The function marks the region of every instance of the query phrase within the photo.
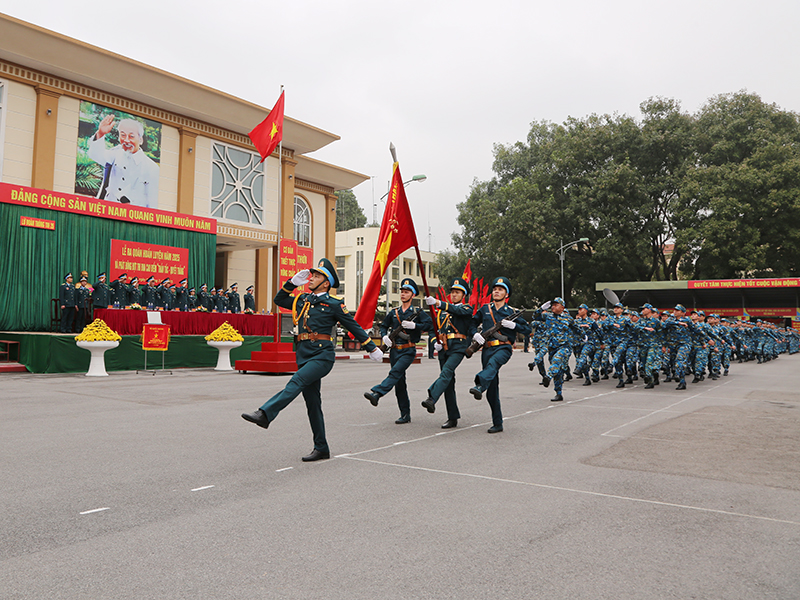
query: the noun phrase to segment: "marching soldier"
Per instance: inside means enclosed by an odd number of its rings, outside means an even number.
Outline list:
[[[61,310],[61,322],[60,329],[62,333],[68,333],[72,332],[74,322],[77,314],[76,293],[73,283],[73,276],[69,272],[64,278],[64,283],[60,284],[59,295],[59,303]]]
[[[469,294],[469,283],[461,278],[455,278],[452,283],[448,302],[443,302],[431,296],[424,297],[427,306],[435,306],[440,309],[436,314],[439,336],[433,347],[437,350],[440,367],[440,375],[428,389],[428,398],[421,404],[430,413],[435,413],[435,405],[441,395],[444,394],[447,411],[447,421],[442,425],[443,429],[455,427],[460,416],[456,398],[455,385],[455,370],[462,361],[475,330],[473,319],[473,310],[471,306],[462,302]]]
[[[595,319],[589,317],[589,307],[585,304],[581,304],[578,309],[578,315],[575,321],[581,332],[580,336],[582,340],[580,348],[580,352],[577,358],[574,372],[576,375],[584,377],[584,386],[591,385],[592,381],[590,373],[595,353],[600,344],[600,331]],[[595,310],[592,314],[597,314]]]
[[[400,417],[394,423],[403,424],[410,422],[410,401],[407,390],[406,371],[416,358],[416,344],[420,341],[421,333],[432,330],[432,322],[426,311],[412,307],[412,299],[420,292],[416,283],[412,278],[402,279],[400,292],[401,306],[388,312],[381,325],[381,333],[384,343],[390,350],[390,360],[391,368],[386,378],[363,394],[373,406],[378,406],[379,399],[394,388],[400,413]],[[389,334],[398,328],[403,328],[393,341]]]
[[[511,284],[507,277],[497,277],[492,283],[491,302],[482,306],[472,318],[476,326],[481,325],[481,331],[485,332],[499,323],[500,328],[487,339],[479,332],[473,333],[473,340],[483,346],[481,353],[481,363],[483,368],[475,377],[475,386],[471,388],[470,392],[476,400],[481,400],[485,390],[492,415],[492,426],[488,429],[488,433],[495,433],[503,431],[503,419],[499,395],[499,370],[512,356],[516,334],[528,335],[531,330],[526,321],[519,316],[512,320],[515,311],[507,305],[511,292]]]
[[[382,362],[383,354],[349,312],[342,301],[328,293],[331,288],[337,288],[339,284],[336,269],[328,259],[322,258],[317,268],[301,270],[285,283],[276,295],[274,302],[281,307],[292,310],[293,322],[298,326],[300,333],[297,337],[296,353],[298,369],[284,388],[253,413],[242,413],[242,418],[266,429],[286,406],[302,393],[305,401],[314,440],[314,448],[310,454],[301,459],[306,462],[330,458],[330,452],[326,437],[320,390],[322,378],[329,373],[335,362],[334,349],[330,333],[337,322],[352,333],[368,352],[373,361]],[[309,292],[292,297],[293,290],[308,283]]]
[[[253,293],[254,289],[254,285],[252,285],[245,289],[247,290],[244,296],[244,307],[245,311],[251,310],[255,314],[256,309],[254,297]]]
[[[652,389],[659,384],[659,369],[661,365],[661,353],[662,343],[661,329],[662,325],[661,320],[657,317],[658,313],[650,303],[646,303],[641,307],[642,317],[636,322],[634,326],[638,333],[639,342],[641,347],[646,354],[641,366],[643,367],[643,376],[646,384],[645,389]]]
[[[106,273],[104,272],[97,276],[97,282],[93,285],[94,289],[92,293],[92,301],[94,309],[105,309],[108,307],[110,299],[110,290],[106,282]]]
[[[668,331],[672,330],[673,349],[674,359],[674,379],[680,383],[676,388],[678,390],[686,390],[685,374],[689,371],[689,355],[691,351],[692,335],[691,331],[694,327],[693,323],[686,315],[686,309],[683,305],[679,304],[674,308],[673,316],[667,319],[664,324]]]
[[[241,313],[242,310],[241,307],[240,297],[238,293],[238,283],[233,283],[230,288],[230,293],[229,291],[228,298],[229,312],[236,314]]]
[[[556,396],[551,401],[563,401],[562,388],[564,373],[569,370],[569,361],[572,350],[572,337],[575,331],[579,331],[573,319],[565,309],[564,299],[557,297],[551,302],[546,302],[534,313],[533,318],[538,321],[543,321],[547,323],[549,333],[548,344],[548,350],[550,366],[541,384],[547,387],[553,380]],[[544,312],[551,308],[551,312]]]

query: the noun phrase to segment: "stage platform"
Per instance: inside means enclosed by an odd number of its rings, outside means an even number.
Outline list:
[[[30,373],[79,373],[88,371],[90,352],[77,347],[74,334],[32,333],[28,332],[0,332],[0,338],[20,342],[20,355],[18,362],[24,365]],[[215,348],[208,346],[203,335],[173,335],[170,340],[169,349],[163,356],[165,369],[215,367],[217,360],[218,352]],[[105,355],[106,371],[125,371],[145,369],[145,356],[139,335],[124,335],[117,348],[107,351]],[[271,336],[246,336],[241,346],[230,351],[232,361],[250,359],[251,353],[262,349],[262,343],[275,341]],[[147,355],[147,369],[160,369],[162,364],[162,352],[150,351]],[[291,343],[292,337],[282,340]]]

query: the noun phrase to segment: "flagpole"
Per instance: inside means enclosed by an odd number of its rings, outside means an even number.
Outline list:
[[[430,296],[426,278],[424,265],[423,265],[420,252],[418,245],[414,246],[416,253],[417,258],[420,268],[420,272],[421,272],[425,296]],[[436,314],[433,305],[428,306],[432,317],[434,335],[439,336]]]
[[[279,166],[278,189],[278,250],[280,247],[280,240],[282,236],[283,223],[282,222],[282,175],[283,171],[282,162],[282,140],[283,136],[282,134],[279,142],[278,153]],[[284,90],[284,85],[281,84],[279,97],[279,99]]]

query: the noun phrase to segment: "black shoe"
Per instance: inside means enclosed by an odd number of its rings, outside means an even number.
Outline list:
[[[597,383],[600,381],[600,377],[596,375],[592,375],[591,380],[593,383]]]
[[[568,371],[566,374],[565,381],[570,381],[574,378],[572,376]]]
[[[729,372],[728,374],[728,369],[726,369],[723,374],[723,376],[728,376]]]
[[[674,379],[670,376],[668,374],[665,378],[664,382],[672,382],[673,380]]]
[[[561,393],[557,393],[555,397],[551,399],[551,402],[558,402],[563,401],[563,397]]]
[[[681,381],[677,387],[676,386],[676,390],[686,390],[686,385],[685,381]]]
[[[503,431],[503,426],[501,425],[494,425],[488,429],[487,432],[491,434],[501,432]]]
[[[695,376],[692,381],[691,383],[695,384],[700,382],[701,380],[702,379],[698,376]]]
[[[309,462],[326,459],[330,458],[330,451],[320,451],[314,448],[311,453],[307,456],[303,456],[301,460],[305,462]]]
[[[428,398],[421,403],[421,404],[429,413],[433,414],[435,411],[435,404],[433,399],[429,397]]]
[[[632,380],[634,381],[638,381],[639,379],[638,375],[633,375]]]
[[[624,388],[625,386],[625,382],[620,378],[619,382],[618,383],[615,387],[618,388]]]
[[[660,384],[659,375],[657,371],[654,375],[654,385],[656,385],[656,386]]]
[[[653,389],[655,386],[654,382],[652,381],[651,381],[643,388],[646,389]]]
[[[372,406],[377,407],[379,402],[380,397],[381,396],[372,391],[369,391],[364,393],[364,397],[369,400],[372,405]]]
[[[626,380],[623,382],[626,384],[632,384],[633,382],[633,380],[629,375]],[[621,377],[620,380],[621,381],[622,381]]]
[[[533,371],[536,365],[536,363],[534,362],[529,362],[528,365],[529,371]]]
[[[263,428],[267,429],[269,426],[269,421],[266,415],[262,409],[258,409],[252,413],[242,413],[242,418]]]
[[[473,386],[469,391],[477,401],[482,399],[482,393],[481,389],[477,386]]]
[[[599,379],[606,380],[610,379],[609,378],[609,375],[605,374]]]
[[[449,419],[444,423],[442,424],[441,428],[444,429],[455,428],[457,425],[457,419]]]
[[[590,386],[592,383],[589,377],[586,377],[584,383],[581,385],[586,386]]]
[[[551,378],[545,375],[542,379],[540,385],[544,386],[545,388],[549,387],[551,380]]]
[[[410,415],[401,415],[395,422],[395,424],[405,424],[410,422]]]

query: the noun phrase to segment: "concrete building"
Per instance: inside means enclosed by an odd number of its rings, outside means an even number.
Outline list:
[[[375,257],[380,227],[366,227],[336,232],[336,265],[341,285],[337,295],[344,297],[347,306],[357,308],[369,277]],[[385,282],[389,309],[400,305],[399,287],[403,277],[412,277],[420,287],[421,293],[412,303],[416,306],[421,306],[423,291],[422,277],[415,250],[412,248],[405,251],[390,264],[385,276]],[[438,255],[432,252],[421,250],[422,265],[431,294],[434,294],[440,282],[432,266]],[[379,310],[386,308],[387,297],[381,296],[378,305]]]
[[[149,139],[159,173],[154,189],[155,205],[149,208],[216,220],[216,260],[212,285],[224,288],[237,281],[241,288],[255,284],[257,309],[273,309],[272,300],[278,285],[280,239],[296,240],[298,246],[313,249],[313,260],[335,255],[335,190],[349,189],[368,179],[362,174],[306,156],[341,138],[335,134],[289,117],[291,103],[284,121],[282,154],[277,150],[262,164],[247,134],[269,113],[269,109],[158,69],[13,18],[0,14],[0,183],[32,189],[102,198],[96,189],[103,178],[102,165],[86,158],[86,146],[100,133],[97,124],[104,114],[115,114],[119,120],[130,117],[158,135]],[[95,179],[86,183],[82,175],[84,167]],[[275,100],[280,94],[275,84]]]

